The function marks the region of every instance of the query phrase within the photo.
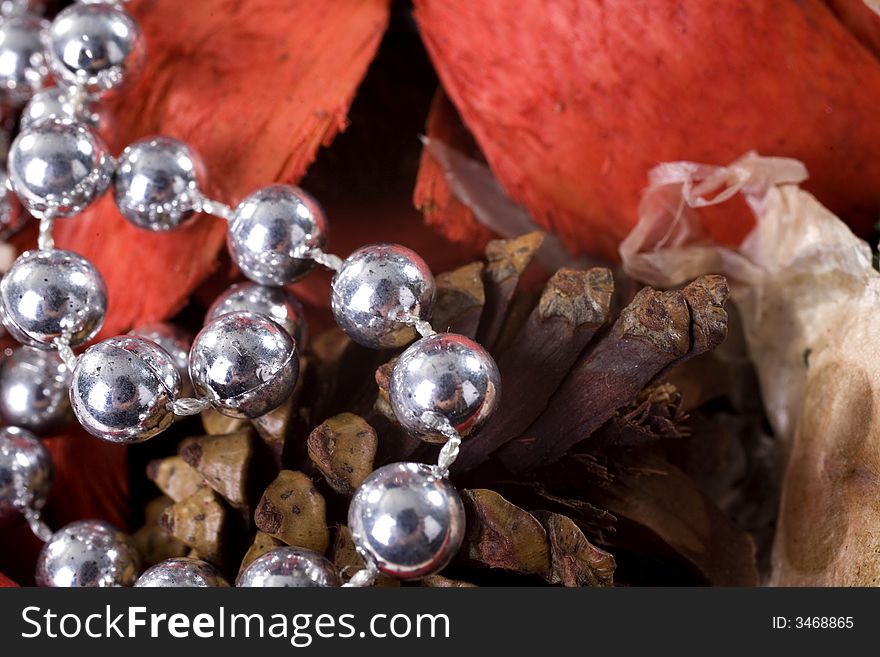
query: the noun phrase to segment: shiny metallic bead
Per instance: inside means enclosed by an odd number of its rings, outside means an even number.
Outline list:
[[[163,431],[174,421],[174,413],[167,408],[168,404],[179,397],[181,388],[180,377],[171,356],[154,342],[135,336],[117,336],[103,341],[87,349],[79,358],[73,373],[73,383],[70,391],[71,403],[77,419],[87,431],[98,438],[117,443],[133,443],[145,441]]]
[[[46,0],[0,0],[0,16],[6,17],[24,14],[42,15],[45,11],[46,7]]]
[[[78,213],[101,196],[111,183],[114,164],[102,139],[83,125],[66,120],[46,120],[21,131],[11,145],[8,160],[8,168],[11,185],[21,202],[32,215],[41,219],[49,210],[58,216],[70,216]]]
[[[392,408],[399,422],[408,430],[435,442],[438,435],[436,420],[444,417],[460,435],[466,436],[479,430],[491,416],[498,404],[501,387],[500,373],[494,360],[483,347],[462,335],[447,333],[439,333],[419,340],[404,351],[395,363],[392,372],[389,394]]]
[[[44,83],[49,72],[45,59],[41,39],[41,31],[48,26],[48,22],[35,16],[21,15],[3,19],[0,23],[0,95],[7,102],[14,105],[24,104]]]
[[[431,466],[415,463],[395,463],[378,468],[360,486],[353,497],[349,508],[348,521],[354,543],[361,554],[375,562],[380,572],[400,579],[415,579],[435,573],[444,568],[461,546],[465,525],[464,509],[459,495],[447,479],[438,476]]]
[[[120,211],[126,219],[138,227],[154,231],[165,231],[176,227],[193,215],[195,201],[198,196],[198,183],[202,168],[196,156],[187,145],[176,139],[168,137],[156,137],[138,141],[128,146],[118,158],[115,182],[115,200]]]
[[[137,550],[131,538],[108,523],[96,520],[87,520],[71,523],[55,533],[42,549],[38,558],[35,579],[39,587],[117,587],[133,585],[138,576],[140,561]]]
[[[21,254],[0,282],[0,319],[12,336],[24,344],[44,349],[52,349],[55,338],[66,337],[74,348],[95,336],[103,324],[107,305],[107,293],[104,281],[97,269],[84,258],[72,252],[60,250],[34,250]]]
[[[78,109],[71,101],[69,92],[56,86],[43,89],[35,93],[22,111],[20,119],[20,128],[24,130],[29,129],[41,122],[52,120],[65,120],[82,123],[91,130],[103,135],[108,134],[112,128],[112,118],[106,108],[86,100]]]
[[[139,336],[151,340],[161,347],[171,358],[181,380],[181,396],[191,396],[193,392],[189,374],[189,353],[192,343],[192,336],[188,331],[168,323],[156,322],[138,326],[130,331],[129,335]]]
[[[239,575],[236,583],[236,587],[341,587],[341,579],[335,566],[327,559],[318,553],[295,547],[279,547],[262,555],[249,564]]]
[[[207,312],[205,322],[207,323],[218,317],[231,312],[250,312],[267,316],[284,328],[294,339],[299,349],[303,348],[306,331],[306,326],[304,312],[301,304],[292,292],[282,287],[265,286],[254,283],[242,283],[233,285],[216,299]]]
[[[213,320],[196,336],[190,354],[190,375],[197,395],[208,399],[219,412],[232,417],[252,418],[261,416],[277,407],[291,394],[299,372],[299,361],[294,341],[286,331],[266,316],[243,312],[224,314]]]
[[[57,78],[71,85],[82,87],[90,94],[98,95],[117,88],[137,75],[143,66],[146,50],[144,38],[135,19],[121,8],[109,3],[77,3],[66,8],[57,15],[44,35],[44,43],[50,68]]]
[[[5,423],[27,429],[38,434],[47,435],[63,427],[72,420],[73,416],[69,401],[69,390],[72,374],[56,351],[45,351],[23,346],[15,350],[0,366],[0,413]]]
[[[313,198],[300,189],[291,186],[276,184],[258,190],[243,200],[235,210],[229,228],[229,247],[233,258],[245,276],[251,280],[266,285],[286,285],[302,277],[312,268],[313,261],[303,257],[303,251],[324,246],[326,238],[326,221],[323,211]]]
[[[38,510],[43,507],[51,487],[54,470],[49,452],[38,438],[28,431],[17,427],[0,428],[0,521],[30,509]]]
[[[435,283],[429,268],[422,258],[406,247],[389,244],[377,244],[362,247],[346,258],[340,270],[335,274],[332,285],[331,304],[336,322],[356,343],[372,348],[392,348],[402,346],[413,340],[417,333],[410,322],[401,321],[401,317],[411,316],[425,321],[429,318],[435,294]]]
[[[227,582],[214,566],[204,561],[186,557],[168,559],[151,567],[142,574],[134,584],[134,587],[162,587],[181,588],[230,587]]]

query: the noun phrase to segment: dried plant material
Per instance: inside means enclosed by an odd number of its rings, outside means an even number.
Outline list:
[[[329,532],[326,521],[325,501],[309,477],[301,472],[282,470],[265,491],[255,511],[255,524],[262,531],[282,541],[287,545],[305,548],[321,553],[326,552],[329,542]]]
[[[684,561],[700,575],[707,584],[718,586],[756,586],[759,581],[755,558],[755,546],[750,536],[733,524],[686,474],[649,449],[632,450],[615,455],[614,481],[610,487],[594,490],[594,502],[606,508],[617,517],[617,532],[608,535],[609,544],[660,557],[665,553],[667,559]]]
[[[164,459],[153,461],[148,465],[147,475],[161,491],[175,502],[179,502],[191,496],[207,485],[203,476],[180,456],[172,456]]]
[[[880,467],[876,457],[880,431],[873,414],[875,390],[880,389],[880,368],[873,366],[864,345],[873,343],[880,328],[880,274],[873,268],[870,248],[819,202],[795,184],[807,175],[800,162],[747,155],[727,168],[680,163],[661,167],[652,177],[652,187],[646,192],[641,222],[622,248],[627,269],[644,278],[671,282],[710,268],[730,276],[748,347],[759,376],[767,414],[777,436],[790,450],[774,547],[772,584],[781,585],[873,585],[880,576],[880,514],[875,503],[878,491],[874,474]],[[719,247],[700,239],[707,219],[697,208],[730,198],[740,191],[756,216],[757,226],[737,249]],[[680,212],[671,212],[677,199]],[[664,271],[673,260],[678,266]]]
[[[461,580],[450,579],[440,575],[431,575],[418,581],[420,586],[434,588],[477,588],[474,584]]]
[[[455,466],[456,471],[463,472],[481,463],[498,447],[524,431],[545,408],[549,400],[586,345],[608,318],[613,287],[613,280],[609,269],[595,268],[586,271],[560,270],[553,275],[546,285],[539,302],[530,315],[525,325],[509,348],[503,352],[498,361],[504,389],[499,410],[492,422],[479,433],[463,443],[460,456]]]
[[[204,411],[200,415],[204,429],[206,434],[213,435],[224,435],[236,432],[249,426],[247,420],[239,418],[233,418],[222,414],[212,408],[209,408]]]
[[[521,472],[552,463],[564,455],[571,446],[585,439],[614,415],[616,410],[631,402],[645,386],[676,363],[717,345],[727,333],[721,307],[726,298],[727,286],[722,277],[708,276],[697,279],[681,291],[661,292],[648,288],[642,289],[624,310],[609,332],[598,341],[567,375],[544,412],[520,437],[506,444],[498,453],[502,461],[512,472]],[[691,304],[688,299],[697,299],[698,303]]]
[[[562,515],[548,512],[535,512],[531,514],[545,527],[550,545],[551,567],[548,580],[552,584],[561,584],[567,587],[599,586],[606,587],[613,586],[613,577],[616,564],[614,557],[590,543],[582,532],[572,520]]]
[[[134,541],[145,567],[150,566],[170,558],[185,556],[189,548],[159,527],[159,519],[164,511],[175,502],[167,496],[161,496],[149,502],[145,508],[145,524],[131,535]]]
[[[474,218],[473,210],[453,193],[447,180],[443,165],[426,146],[422,152],[412,202],[424,215],[427,224],[441,227],[445,235],[454,242],[484,245],[494,235]],[[435,95],[429,111],[426,128],[425,142],[439,140],[463,152],[474,152],[476,148],[473,138],[461,122],[454,107],[440,87]]]
[[[436,278],[437,291],[431,318],[432,324],[438,331],[459,333],[474,339],[476,335],[485,302],[485,293],[483,279],[485,264],[481,262],[474,262],[449,272],[440,273]]]
[[[344,582],[348,581],[354,574],[365,567],[365,563],[355,547],[348,527],[344,525],[337,525],[334,532],[334,539],[330,554],[330,558],[338,570]],[[382,587],[400,587],[400,580],[380,574],[374,585]]]
[[[280,465],[288,438],[291,434],[293,426],[299,417],[300,405],[300,399],[305,380],[308,375],[309,362],[307,358],[300,356],[300,371],[294,389],[286,401],[277,408],[262,416],[253,419],[251,423],[259,435],[270,449],[275,458],[277,464]]]
[[[665,383],[642,390],[632,403],[617,410],[613,418],[593,434],[592,445],[638,446],[652,443],[660,439],[679,438],[688,434],[688,428],[684,424],[687,417],[681,410],[681,396],[672,384]]]
[[[738,1],[672,0],[659,4],[590,0],[561,4],[548,11],[544,3],[523,4],[513,11],[508,0],[414,0],[415,14],[423,40],[445,89],[504,188],[541,225],[560,235],[571,250],[618,258],[617,246],[634,224],[644,176],[658,162],[681,158],[727,163],[749,148],[803,158],[811,170],[810,190],[864,233],[869,231],[880,207],[880,135],[875,99],[880,96],[880,63],[821,1],[744,3]],[[742,207],[729,207],[711,228],[714,239],[737,244],[750,226]],[[757,34],[774,34],[774,39],[754,39]]]
[[[179,452],[184,461],[201,475],[210,487],[220,494],[234,507],[242,507],[247,505],[247,476],[253,453],[251,429],[226,435],[191,438],[182,442],[179,448]]]
[[[463,549],[469,558],[488,567],[507,570],[522,574],[532,574],[548,577],[551,569],[550,550],[546,531],[532,515],[509,502],[496,492],[486,489],[471,489],[461,491],[467,515],[467,526],[465,542]]]
[[[397,358],[396,357],[379,366],[376,370],[374,377],[378,391],[377,398],[373,408],[389,419],[394,420],[395,418],[390,402],[390,398],[389,394],[392,371]]]
[[[205,487],[186,499],[167,508],[159,518],[159,526],[175,538],[199,553],[202,559],[221,566],[224,562],[225,535],[228,519],[228,511],[217,494],[212,489]]]
[[[518,282],[543,242],[544,233],[534,232],[508,240],[491,240],[486,247],[487,266],[484,273],[485,293],[485,312],[478,333],[479,342],[488,348],[492,347],[502,330],[508,307],[516,290]]]
[[[313,430],[309,436],[307,443],[309,457],[324,476],[331,487],[338,493],[350,496],[354,491],[373,470],[373,464],[378,442],[375,430],[362,418],[350,413],[343,413],[327,420]]]
[[[243,558],[239,570],[239,574],[256,559],[266,553],[276,548],[284,545],[284,543],[278,539],[261,531],[257,531],[251,545],[248,549]]]

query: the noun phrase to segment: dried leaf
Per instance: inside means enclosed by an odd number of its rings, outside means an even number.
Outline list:
[[[180,456],[172,456],[164,459],[153,461],[148,465],[147,476],[161,491],[175,502],[179,502],[194,494],[206,485],[204,477]]]
[[[329,531],[327,525],[324,499],[314,486],[313,482],[304,473],[287,470],[282,470],[276,479],[266,490],[255,511],[255,523],[260,530],[282,541],[288,545],[305,548],[321,553],[326,552],[329,542]]]
[[[211,488],[203,488],[191,496],[167,508],[158,519],[160,527],[177,539],[199,553],[202,559],[221,566],[224,562],[225,534],[227,529],[228,513],[217,494]]]
[[[536,519],[524,510],[512,504],[493,491],[485,489],[462,490],[462,497],[467,515],[467,531],[464,548],[469,558],[491,568],[499,568],[523,574],[536,574],[546,578],[550,571],[550,550],[546,531]]]
[[[247,505],[247,479],[253,453],[251,429],[225,435],[190,438],[182,442],[179,447],[179,452],[184,461],[201,475],[210,487],[221,495],[234,507],[242,507]]]
[[[563,515],[547,512],[536,512],[532,514],[546,529],[550,544],[551,566],[548,581],[552,584],[561,584],[567,587],[601,586],[608,587],[613,586],[613,576],[616,565],[613,555],[592,545],[573,521]]]
[[[373,470],[373,463],[378,442],[375,430],[362,418],[350,413],[345,413],[326,420],[312,431],[307,441],[309,457],[325,477],[330,486],[338,493],[350,496],[354,491]]]

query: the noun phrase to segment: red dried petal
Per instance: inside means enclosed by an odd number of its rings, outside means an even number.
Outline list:
[[[444,86],[510,196],[527,207],[539,223],[554,228],[572,249],[618,258],[617,245],[637,220],[636,207],[649,170],[658,162],[680,160],[727,163],[752,148],[766,155],[786,155],[805,161],[812,177],[807,187],[860,231],[868,231],[880,206],[880,122],[876,121],[876,100],[880,95],[880,64],[820,1],[743,3],[737,0],[635,0],[627,2],[511,3],[500,0],[415,0],[417,22]],[[715,239],[737,243],[752,221],[740,207],[741,212],[719,212],[712,228]]]
[[[19,587],[16,583],[10,579],[6,577],[0,572],[0,588]]]
[[[235,0],[139,0],[129,5],[144,30],[149,50],[148,63],[138,83],[111,103],[117,126],[114,151],[139,138],[161,133],[185,140],[203,157],[210,175],[208,191],[233,204],[255,188],[275,181],[296,182],[302,175],[321,145],[326,145],[346,124],[346,114],[356,89],[374,55],[388,20],[388,0],[249,0],[245,3]],[[137,323],[167,318],[182,306],[193,289],[213,271],[225,242],[225,222],[204,216],[185,228],[160,235],[136,229],[122,219],[109,196],[80,216],[57,222],[56,239],[59,246],[83,254],[97,266],[107,281],[110,297],[108,315],[102,335],[114,335]]]

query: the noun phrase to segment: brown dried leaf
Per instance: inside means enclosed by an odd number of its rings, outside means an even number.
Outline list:
[[[170,558],[185,556],[189,548],[160,528],[159,519],[163,512],[174,503],[172,499],[163,495],[149,502],[145,508],[145,524],[131,535],[134,541],[145,567],[150,566]]]
[[[474,262],[449,272],[440,273],[436,278],[436,296],[431,321],[436,330],[453,332],[475,338],[486,299],[483,278],[485,266],[484,262]]]
[[[159,524],[168,533],[200,554],[201,558],[218,565],[224,564],[225,533],[228,520],[228,512],[221,499],[212,489],[205,487],[189,497],[167,508],[160,517]]]
[[[327,420],[313,430],[309,436],[307,443],[309,457],[325,477],[332,488],[340,494],[351,495],[354,491],[372,471],[378,442],[375,430],[361,417],[350,413],[343,413]]]
[[[283,542],[272,536],[261,531],[257,531],[252,543],[242,560],[239,570],[239,574],[256,559],[266,553],[285,544]]]
[[[507,501],[499,494],[487,489],[470,489],[461,492],[467,515],[467,531],[464,548],[469,558],[491,568],[499,568],[523,574],[535,574],[548,578],[550,571],[550,548],[546,532],[539,522],[529,513]]]
[[[207,485],[202,475],[192,467],[180,456],[174,456],[150,462],[147,468],[147,477],[164,493],[175,502],[179,502],[189,497]]]
[[[326,521],[326,508],[324,499],[317,490],[310,478],[301,472],[282,470],[277,477],[264,493],[255,511],[255,524],[259,529],[291,546],[306,548],[322,554],[326,551],[329,543],[329,532]]]
[[[253,453],[252,433],[249,428],[232,434],[191,438],[182,442],[179,448],[180,455],[184,461],[199,473],[209,485],[235,507],[242,507],[247,505],[246,482]]]
[[[565,516],[551,512],[539,511],[532,514],[546,529],[550,544],[551,562],[551,569],[548,580],[552,584],[561,584],[567,587],[599,586],[604,587],[613,586],[613,576],[616,564],[613,556],[591,544],[574,522]]]

